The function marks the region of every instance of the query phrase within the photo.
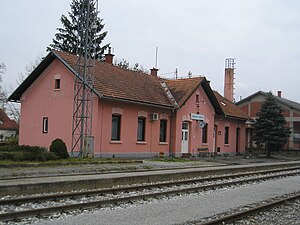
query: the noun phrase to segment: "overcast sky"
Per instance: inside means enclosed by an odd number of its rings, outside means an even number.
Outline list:
[[[212,88],[223,94],[224,68],[226,58],[236,58],[236,64],[235,99],[245,98],[259,90],[272,92],[277,95],[277,90],[281,90],[283,97],[300,102],[300,0],[175,0],[99,0],[100,17],[104,20],[105,25],[104,30],[109,31],[104,43],[110,43],[118,60],[124,58],[132,64],[137,62],[147,69],[152,68],[155,64],[155,50],[158,46],[158,62],[159,74],[171,78],[178,67],[179,76],[186,76],[190,70],[194,76],[204,74],[211,83]],[[62,14],[67,14],[70,9],[70,0],[1,0],[0,62],[6,63],[7,70],[3,78],[3,84],[6,88],[15,87],[18,74],[24,72],[26,66],[33,62],[41,54],[46,55],[46,48],[51,42],[57,28],[61,26],[60,18]]]

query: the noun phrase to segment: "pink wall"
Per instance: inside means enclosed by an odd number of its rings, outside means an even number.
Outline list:
[[[182,122],[186,121],[189,122],[189,153],[194,154],[198,154],[198,148],[207,148],[212,152],[213,144],[213,140],[214,118],[214,109],[204,91],[202,87],[199,87],[177,113],[176,117],[176,121],[174,125],[176,124],[175,132],[174,136],[176,136],[176,140],[173,147],[173,152],[178,155],[181,153],[181,142]],[[202,129],[198,127],[198,123],[194,120],[189,119],[191,113],[195,114],[198,112],[205,117],[205,122],[208,123],[208,130],[207,135],[208,133],[207,143],[202,143]],[[196,97],[197,93],[199,96],[199,110],[196,103]]]
[[[237,148],[236,141],[236,136],[237,128],[241,128],[239,130],[239,139],[238,144],[239,152],[244,152],[245,150],[245,140],[246,134],[245,127],[245,123],[241,121],[240,122],[236,120],[223,118],[217,118],[215,123],[217,127],[217,131],[216,133],[218,142],[216,148],[220,148],[220,152],[233,153],[235,153]],[[228,144],[225,144],[225,126],[229,126],[229,137]]]
[[[160,152],[169,153],[170,127],[170,110],[164,110],[151,107],[147,107],[117,102],[113,102],[101,101],[98,105],[98,123],[95,135],[96,138],[95,143],[95,154],[113,154],[117,155],[130,153],[144,155],[156,155]],[[121,115],[121,141],[111,141],[112,114],[116,113]],[[150,121],[149,117],[151,113],[158,113],[160,119],[167,119],[167,141],[164,143],[159,143],[160,121]],[[145,142],[137,142],[137,134],[138,116],[146,117],[146,123]]]
[[[21,112],[20,129],[19,144],[22,145],[43,146],[48,148],[53,140],[57,138],[63,139],[69,150],[71,146],[72,130],[73,91],[74,76],[58,60],[54,60],[50,65],[30,87],[26,91],[21,98]],[[43,121],[43,117],[48,117],[48,125],[49,123],[48,133],[42,133]],[[60,78],[61,82],[61,90],[55,90],[55,78]]]

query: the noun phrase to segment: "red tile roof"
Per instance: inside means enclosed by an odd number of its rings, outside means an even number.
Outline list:
[[[225,115],[226,116],[227,116],[244,119],[249,119],[249,118],[246,113],[243,112],[240,108],[230,101],[222,96],[218,92],[214,91],[214,93],[220,104],[223,111]]]
[[[10,119],[7,115],[3,109],[0,109],[0,130],[13,130],[17,131],[19,128],[18,123],[17,125],[16,121]]]
[[[166,82],[173,96],[177,102],[180,107],[186,102],[191,95],[195,92],[196,88],[198,88],[201,83],[205,78],[203,77],[197,77],[193,78],[189,78],[172,80],[167,80]]]
[[[150,75],[129,70],[123,69],[113,65],[104,62],[96,61],[94,69],[95,69],[95,91],[104,97],[127,100],[137,102],[153,104],[161,106],[173,107],[172,103],[171,103],[162,87],[158,78]],[[76,63],[79,58],[74,55],[63,52],[53,51],[56,55],[64,61],[75,71],[77,67]]]

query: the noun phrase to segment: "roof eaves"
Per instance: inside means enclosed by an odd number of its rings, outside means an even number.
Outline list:
[[[170,109],[170,110],[174,109],[174,106],[170,105],[165,105],[159,104],[148,102],[136,101],[136,100],[121,98],[117,98],[109,96],[102,96],[101,99],[105,100],[121,102],[136,104],[147,106],[157,107],[159,108]]]
[[[184,101],[179,104],[179,108],[181,108],[184,104],[185,106],[185,104],[190,98],[196,90],[201,84],[203,81],[203,79],[202,79],[198,81],[197,82],[197,86],[196,84],[194,88],[190,93],[184,100]]]
[[[225,115],[222,109],[221,105],[220,105],[218,100],[210,86],[205,77],[201,82],[201,83],[203,86],[203,88],[212,105],[215,110],[216,114],[218,114]]]
[[[259,91],[255,93],[239,101],[234,104],[238,105],[241,104],[250,100],[256,96],[260,94],[266,96],[266,93],[262,91]]]
[[[53,54],[50,52],[38,65],[29,75],[17,88],[8,98],[8,101],[16,102],[20,102],[20,99],[25,90],[31,85],[42,72],[42,71],[46,69],[46,68],[54,59]]]
[[[245,121],[249,119],[250,118],[246,118],[237,116],[228,115],[224,115],[226,119],[227,118],[241,120]]]
[[[82,80],[82,79],[79,75],[77,71],[66,62],[60,55],[53,51],[52,52],[55,56],[56,57],[60,60],[59,61],[65,65],[69,71],[73,73],[78,79]],[[100,98],[102,98],[103,95],[97,91],[96,92],[95,88],[91,88],[89,85],[89,89],[93,90],[94,93]]]
[[[161,86],[164,91],[164,92],[171,103],[173,106],[174,104],[174,108],[177,109],[179,108],[179,106],[176,100],[172,94],[170,90],[165,81],[161,80],[160,83]]]

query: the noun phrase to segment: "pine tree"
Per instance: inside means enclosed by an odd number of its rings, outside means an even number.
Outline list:
[[[284,145],[287,141],[290,134],[290,130],[286,125],[288,124],[282,114],[282,110],[280,106],[276,102],[275,98],[271,92],[269,92],[265,101],[264,101],[260,110],[257,114],[257,118],[254,124],[254,134],[253,139],[256,143],[258,145],[265,148],[267,152],[267,156],[270,157],[272,151],[280,150]]]
[[[85,15],[87,11],[87,3],[86,5],[87,0],[73,0],[70,5],[71,9],[71,12],[68,12],[69,18],[63,14],[60,19],[64,28],[57,28],[58,32],[55,34],[55,38],[53,39],[53,43],[49,45],[48,50],[51,49],[63,51],[68,52],[72,54],[77,54],[77,47],[79,43],[79,37],[78,39],[79,29],[79,22],[83,15]],[[102,32],[102,30],[104,27],[103,20],[97,16],[97,9],[94,3],[92,3],[90,12],[91,14],[91,21],[96,21],[96,25],[94,22],[91,38],[96,47],[95,54],[95,58],[101,60],[103,59],[104,52],[109,45],[109,43],[101,47],[101,43],[106,36],[108,31]],[[83,6],[84,13],[82,14],[80,13]]]

